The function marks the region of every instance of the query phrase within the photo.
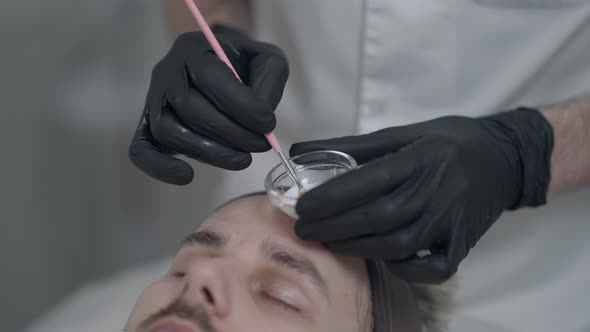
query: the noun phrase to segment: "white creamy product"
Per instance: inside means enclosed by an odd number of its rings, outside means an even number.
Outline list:
[[[295,185],[285,192],[285,193],[280,200],[281,202],[280,206],[281,210],[292,218],[297,219],[298,217],[295,210],[295,207],[300,196],[300,192],[298,187]],[[303,192],[310,190],[316,187],[321,182],[307,182],[305,178],[301,180],[301,184],[303,187]]]

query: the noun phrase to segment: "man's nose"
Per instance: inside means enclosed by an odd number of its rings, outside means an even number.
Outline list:
[[[187,292],[190,298],[195,298],[199,303],[203,304],[210,315],[217,318],[223,318],[229,315],[231,304],[229,293],[230,291],[231,262],[226,258],[218,257],[220,258],[210,258],[193,263],[187,273]]]

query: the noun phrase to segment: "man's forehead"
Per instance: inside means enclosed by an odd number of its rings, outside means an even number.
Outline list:
[[[279,209],[272,205],[266,195],[258,195],[241,198],[224,206],[209,216],[205,220],[199,228],[210,227],[223,228],[227,231],[244,231],[251,230],[271,232],[278,232],[290,237],[294,236],[294,220],[283,213]]]
[[[198,231],[206,229],[215,231],[223,234],[232,239],[230,246],[238,245],[247,243],[254,244],[259,243],[265,239],[271,238],[287,245],[289,244],[302,249],[312,250],[314,253],[320,252],[325,255],[326,249],[318,243],[314,243],[301,240],[296,235],[294,230],[295,220],[285,214],[271,203],[266,195],[257,195],[243,198],[235,201],[218,210],[206,219],[197,230]]]

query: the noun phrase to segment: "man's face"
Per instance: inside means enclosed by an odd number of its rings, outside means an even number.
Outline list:
[[[335,255],[318,244],[300,241],[294,234],[294,221],[272,206],[266,196],[253,196],[236,201],[221,209],[208,218],[195,233],[186,238],[167,275],[146,288],[137,302],[127,323],[126,332],[195,332],[326,331],[358,332],[369,303],[369,284],[364,262],[360,259]]]

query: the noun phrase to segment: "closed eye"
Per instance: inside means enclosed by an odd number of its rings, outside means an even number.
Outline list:
[[[284,309],[298,313],[302,311],[297,307],[290,303],[278,297],[272,295],[266,292],[261,292],[261,297],[275,305],[279,306],[283,309]]]

